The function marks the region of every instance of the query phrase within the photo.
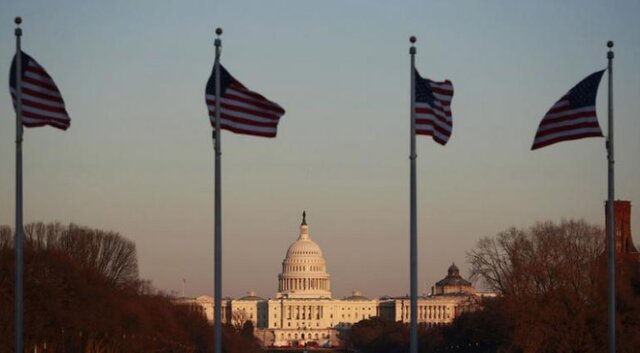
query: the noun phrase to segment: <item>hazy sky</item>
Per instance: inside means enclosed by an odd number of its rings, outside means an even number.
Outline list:
[[[323,248],[336,298],[356,289],[371,297],[409,293],[409,35],[418,36],[416,64],[422,74],[435,80],[451,79],[456,90],[452,105],[454,128],[449,144],[443,148],[427,137],[418,137],[418,228],[420,293],[428,290],[454,260],[468,276],[466,256],[480,237],[492,235],[513,225],[525,228],[537,221],[579,217],[603,226],[607,168],[604,138],[561,143],[533,152],[529,150],[540,119],[555,101],[586,75],[606,67],[606,40],[615,40],[616,196],[632,201],[632,224],[636,243],[640,243],[640,29],[638,1],[384,1],[238,1],[5,1],[0,2],[0,77],[7,77],[15,49],[13,17],[23,16],[23,48],[47,69],[61,90],[73,123],[66,133],[49,127],[26,130],[24,144],[24,187],[25,221],[60,221],[117,231],[137,243],[141,275],[162,290],[180,292],[185,277],[189,296],[213,293],[213,148],[203,91],[213,63],[214,27],[224,27],[222,62],[242,83],[284,106],[287,112],[281,120],[277,138],[269,139],[223,133],[223,295],[241,296],[250,289],[267,298],[276,295],[277,278],[287,247],[297,238],[302,210],[307,210],[311,237]],[[0,87],[0,223],[14,225],[15,120],[6,81]],[[606,76],[600,86],[598,109],[600,124],[606,132]]]

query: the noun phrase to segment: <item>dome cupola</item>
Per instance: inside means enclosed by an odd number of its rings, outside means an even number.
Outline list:
[[[455,263],[452,263],[448,270],[448,276],[451,277],[460,277],[459,270]]]

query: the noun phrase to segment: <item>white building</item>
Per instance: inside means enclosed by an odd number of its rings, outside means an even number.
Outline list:
[[[318,245],[311,239],[304,211],[298,238],[289,247],[282,263],[282,271],[278,276],[278,290],[274,299],[265,299],[257,296],[255,292],[248,292],[247,296],[237,299],[224,298],[222,305],[222,321],[239,326],[247,320],[251,320],[256,328],[256,336],[267,346],[292,346],[315,342],[320,345],[335,345],[339,343],[337,333],[339,329],[346,328],[359,321],[376,316],[381,316],[398,321],[409,322],[409,297],[401,297],[374,299],[365,298],[359,291],[354,291],[351,296],[341,299],[332,299],[330,278],[322,251]],[[475,290],[471,284],[460,277],[458,269],[454,264],[449,269],[448,276],[437,283],[430,296],[421,296],[418,301],[418,322],[430,325],[451,323],[455,317],[472,307],[476,297]],[[182,299],[180,302],[201,306],[209,320],[213,321],[213,298],[205,296],[192,299]]]
[[[417,303],[418,313],[417,318],[419,324],[425,324],[430,326],[437,325],[449,324],[458,316],[467,311],[472,310],[479,299],[475,289],[470,282],[466,281],[460,276],[458,267],[454,264],[449,267],[447,276],[443,279],[437,282],[433,288],[431,295],[425,296],[420,296]],[[410,318],[410,298],[406,296],[405,297],[385,298],[380,299],[380,308],[381,316],[398,321],[409,322]]]

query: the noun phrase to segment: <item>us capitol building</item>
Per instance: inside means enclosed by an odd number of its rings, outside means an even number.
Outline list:
[[[304,211],[298,239],[289,246],[282,264],[282,271],[278,276],[278,291],[274,299],[264,299],[251,292],[238,299],[226,298],[222,300],[222,322],[239,326],[248,320],[252,321],[256,329],[255,334],[265,346],[284,346],[301,345],[313,341],[320,345],[330,345],[334,346],[339,344],[338,331],[347,328],[361,320],[377,316],[408,323],[410,319],[410,297],[385,297],[378,299],[369,299],[356,290],[348,297],[341,299],[332,298],[330,277],[322,251],[318,245],[311,239]],[[472,310],[481,294],[476,292],[472,284],[461,277],[458,269],[453,263],[446,277],[435,284],[430,295],[418,297],[418,323],[430,325],[439,325],[451,323],[455,317],[468,310]],[[205,295],[195,298],[180,298],[178,302],[192,305],[199,310],[203,310],[209,320],[213,321],[213,298]]]

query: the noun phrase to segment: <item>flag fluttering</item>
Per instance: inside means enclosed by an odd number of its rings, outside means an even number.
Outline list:
[[[51,77],[40,64],[39,64],[30,56],[22,51],[21,56],[22,65],[21,66],[22,118],[23,127],[36,127],[48,125],[59,129],[66,130],[70,125],[70,118],[66,110],[62,96],[58,88]],[[14,56],[10,70],[10,74],[9,85],[14,107],[15,108],[17,104],[16,67],[16,56]]]
[[[533,144],[531,149],[534,150],[559,142],[590,137],[603,137],[597,118],[595,105],[598,87],[605,70],[594,73],[588,76],[571,89],[553,105],[543,118],[536,133]]]
[[[414,69],[415,81],[415,120],[416,134],[432,136],[435,141],[442,145],[446,144],[451,136],[452,124],[451,103],[454,91],[452,83],[448,80],[441,82],[437,82],[421,77],[417,70]]]
[[[281,106],[250,90],[232,76],[224,67],[220,64],[220,111],[220,127],[235,133],[267,137],[275,137],[277,132],[277,126],[280,118],[285,112]],[[215,67],[207,83],[205,94],[205,98],[209,113],[211,124],[215,129],[215,102],[216,98],[215,85]]]

